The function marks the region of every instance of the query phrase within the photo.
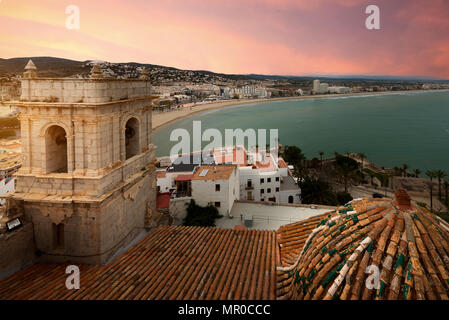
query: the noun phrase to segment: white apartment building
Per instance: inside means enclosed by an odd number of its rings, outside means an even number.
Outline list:
[[[329,84],[327,83],[320,83],[319,92],[319,93],[324,94],[322,93],[327,93],[329,89]]]
[[[328,88],[328,92],[330,93],[337,94],[345,94],[350,92],[350,88],[349,87],[337,86],[332,86]]]
[[[318,80],[314,80],[313,83],[313,92],[316,93],[320,93],[320,80],[316,79]]]
[[[277,158],[270,153],[248,153],[247,158],[247,165],[239,167],[240,175],[240,200],[264,201],[268,201],[280,203],[293,203],[297,204],[301,203],[301,190],[294,180],[286,163],[282,158]]]
[[[221,95],[226,98],[229,99],[233,98],[236,94],[239,98],[258,98],[260,99],[267,98],[271,97],[271,92],[270,92],[264,87],[257,86],[253,86],[245,85],[247,86],[243,86],[240,88],[232,88],[226,87],[222,88]]]
[[[206,206],[210,204],[216,207],[221,215],[229,217],[235,200],[239,200],[239,171],[235,165],[201,165],[195,172],[191,181],[192,187],[192,197],[199,206]]]

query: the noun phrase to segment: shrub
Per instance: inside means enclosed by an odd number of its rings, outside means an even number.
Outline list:
[[[182,225],[187,226],[196,226],[211,227],[215,227],[215,220],[222,217],[219,213],[216,207],[209,205],[205,207],[202,207],[196,204],[193,198],[187,206],[187,214]]]
[[[338,204],[343,205],[353,200],[353,198],[349,193],[345,192],[339,192],[335,195],[337,195]]]

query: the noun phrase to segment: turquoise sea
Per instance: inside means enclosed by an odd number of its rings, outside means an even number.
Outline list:
[[[201,120],[202,130],[209,128],[218,128],[224,134],[224,129],[278,129],[280,142],[284,145],[296,145],[301,148],[308,158],[317,157],[319,151],[325,152],[325,156],[332,156],[336,150],[340,153],[353,152],[364,152],[369,160],[386,167],[402,166],[405,162],[413,169],[418,168],[423,172],[428,169],[442,169],[449,173],[449,91],[436,92],[403,93],[379,95],[310,99],[281,101],[235,106],[194,115],[159,129],[153,134],[153,142],[157,147],[157,156],[169,155],[171,149],[177,142],[170,142],[170,132],[177,128],[184,128],[192,133],[192,121]]]

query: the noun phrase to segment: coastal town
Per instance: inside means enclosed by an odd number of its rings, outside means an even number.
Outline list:
[[[20,95],[7,101],[6,123],[15,134],[1,140],[0,255],[0,299],[265,299],[277,300],[296,299],[448,299],[449,275],[447,261],[449,238],[447,175],[442,171],[426,172],[430,179],[425,179],[408,167],[385,168],[370,162],[363,153],[336,154],[330,158],[324,158],[322,153],[308,160],[297,146],[279,145],[275,148],[248,149],[243,145],[224,146],[198,154],[194,152],[156,158],[152,137],[158,120],[159,127],[174,119],[157,117],[180,112],[158,109],[163,93],[160,87],[152,87],[147,68],[139,69],[139,77],[127,79],[105,73],[101,64],[93,64],[88,77],[40,78],[39,67],[30,58],[25,66],[20,81]],[[233,91],[211,90],[215,84],[196,84],[184,93],[200,92],[208,99],[228,94],[239,95],[232,100],[270,99],[269,87],[247,85]],[[87,280],[79,290],[66,290],[64,269],[71,264],[80,265]],[[332,94],[348,94],[354,89],[332,86],[314,79],[310,96],[327,93],[332,87]],[[362,287],[369,274],[363,273],[368,264],[381,270],[380,287]]]

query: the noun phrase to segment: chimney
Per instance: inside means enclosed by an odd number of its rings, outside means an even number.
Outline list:
[[[400,189],[398,189],[395,193],[395,200],[398,205],[401,209],[410,209],[411,207],[411,199],[406,190],[402,188]]]

